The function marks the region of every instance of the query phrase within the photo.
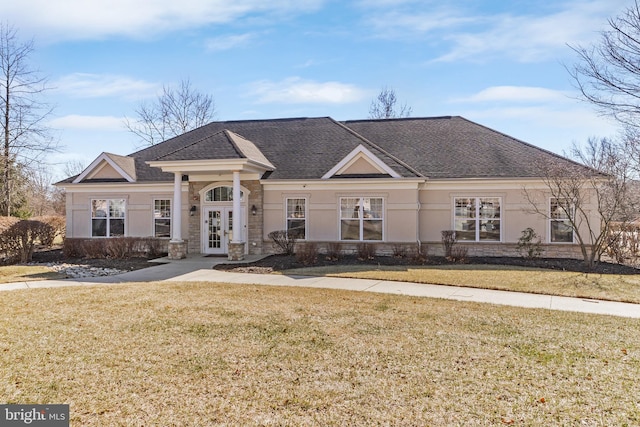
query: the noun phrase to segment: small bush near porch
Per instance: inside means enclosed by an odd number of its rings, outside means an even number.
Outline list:
[[[159,283],[0,292],[0,305],[6,315],[0,318],[0,390],[4,403],[69,403],[72,425],[458,425],[640,425],[637,379],[640,375],[640,323],[634,319],[505,307],[450,301],[330,290],[164,282]]]

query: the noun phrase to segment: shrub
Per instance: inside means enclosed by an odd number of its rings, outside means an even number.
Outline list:
[[[92,259],[106,258],[106,252],[105,243],[106,239],[88,239],[81,242],[81,252],[84,257]]]
[[[121,259],[133,256],[137,253],[136,248],[136,244],[138,243],[138,239],[131,237],[119,237],[115,238],[105,239],[105,251],[108,258]]]
[[[640,230],[638,226],[634,224],[613,225],[610,230],[608,230],[606,237],[606,254],[620,264],[623,264],[627,259],[632,260],[636,260],[640,254]]]
[[[468,249],[469,248],[461,246],[458,246],[451,248],[451,252],[449,257],[447,259],[452,262],[459,263],[463,263],[467,261]]]
[[[296,252],[296,260],[306,266],[315,264],[318,260],[318,248],[316,243],[310,242],[312,243],[307,243],[298,248]]]
[[[405,258],[407,255],[407,249],[405,245],[401,244],[394,244],[392,248],[393,257],[398,258]]]
[[[365,261],[369,260],[374,259],[376,253],[375,246],[370,243],[359,243],[356,248],[356,253],[359,260]]]
[[[42,237],[51,233],[51,226],[40,221],[28,220],[20,220],[2,231],[0,234],[0,251],[4,254],[5,262],[12,263],[19,262],[23,263],[31,260],[36,244],[40,241]]]
[[[283,254],[288,255],[293,255],[295,252],[295,247],[296,239],[294,233],[290,232],[286,230],[277,230],[269,233],[268,237],[272,239],[274,247],[278,250]]]
[[[65,237],[62,250],[65,257],[70,258],[79,258],[84,256],[83,248],[81,243],[74,239],[66,239]]]
[[[415,249],[411,252],[411,258],[410,258],[412,263],[418,265],[426,264],[428,261],[428,247],[425,245],[417,245]]]
[[[165,255],[167,253],[164,244],[163,240],[157,238],[149,237],[145,240],[144,244],[146,251],[148,257],[155,258]]]
[[[335,261],[339,261],[342,257],[342,244],[338,242],[332,242],[328,244],[327,248],[326,257],[328,260]]]
[[[0,217],[0,233],[3,232],[12,226],[21,221],[21,219],[14,217]]]
[[[522,234],[518,241],[517,246],[517,250],[522,257],[526,259],[534,259],[539,258],[542,254],[543,250],[541,246],[541,238],[537,234],[532,228],[528,227],[522,231]]]
[[[451,258],[453,248],[457,241],[457,238],[455,230],[442,230],[441,233],[441,239],[444,251],[444,255],[447,259]]]
[[[57,237],[63,238],[65,236],[66,228],[66,218],[63,216],[59,216],[49,215],[51,216],[46,216],[36,217],[32,220],[36,220],[51,226],[43,234],[40,239],[40,243],[44,246],[51,247]]]

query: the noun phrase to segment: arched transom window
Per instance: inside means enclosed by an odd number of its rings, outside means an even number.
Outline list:
[[[233,201],[233,187],[229,186],[219,186],[221,187],[216,187],[209,190],[205,193],[205,202],[220,202]],[[240,201],[243,201],[244,196],[244,192],[242,190],[240,196]]]

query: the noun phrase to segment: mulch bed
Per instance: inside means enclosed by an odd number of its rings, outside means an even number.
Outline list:
[[[337,261],[328,259],[322,255],[318,256],[317,262],[311,265],[306,265],[297,260],[295,256],[279,255],[271,255],[260,260],[240,265],[236,264],[217,264],[214,269],[242,272],[262,273],[314,266],[349,265],[371,265],[404,266],[417,265],[408,258],[385,256],[376,256],[368,260],[358,259],[356,255],[343,255],[341,259]],[[84,265],[101,268],[113,268],[121,270],[130,271],[149,267],[150,265],[147,258],[136,257],[122,259],[102,258],[98,259],[80,258],[66,258],[63,254],[61,249],[54,249],[33,252],[33,262],[40,263],[63,263]],[[508,265],[580,272],[587,272],[585,266],[581,260],[546,258],[527,260],[517,257],[469,257],[465,263],[470,264],[501,265]],[[631,266],[615,264],[607,262],[599,262],[591,272],[595,273],[628,275],[640,273],[639,269]],[[451,263],[443,257],[430,257],[421,265],[450,265]]]
[[[322,255],[319,255],[316,264],[306,265],[298,261],[295,256],[279,255],[272,255],[257,261],[245,264],[221,264],[214,266],[215,269],[239,272],[266,273],[304,267],[329,266],[334,265],[367,265],[404,266],[417,265],[409,258],[386,256],[377,256],[367,260],[358,259],[356,255],[345,255],[338,261],[328,259]],[[582,260],[544,258],[529,260],[517,257],[469,257],[464,264],[505,265],[540,268],[579,272],[588,272]],[[600,262],[589,272],[594,273],[629,275],[640,273],[640,270],[631,266],[622,265],[605,262]],[[421,265],[451,265],[452,263],[443,257],[429,257],[426,262],[421,263]]]

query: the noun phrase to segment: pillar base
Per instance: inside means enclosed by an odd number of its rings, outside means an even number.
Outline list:
[[[230,242],[228,245],[228,261],[239,261],[244,259],[245,247],[245,242],[236,243]]]
[[[177,260],[186,258],[187,254],[187,242],[183,241],[174,242],[170,241],[168,244],[168,258],[171,260]]]

